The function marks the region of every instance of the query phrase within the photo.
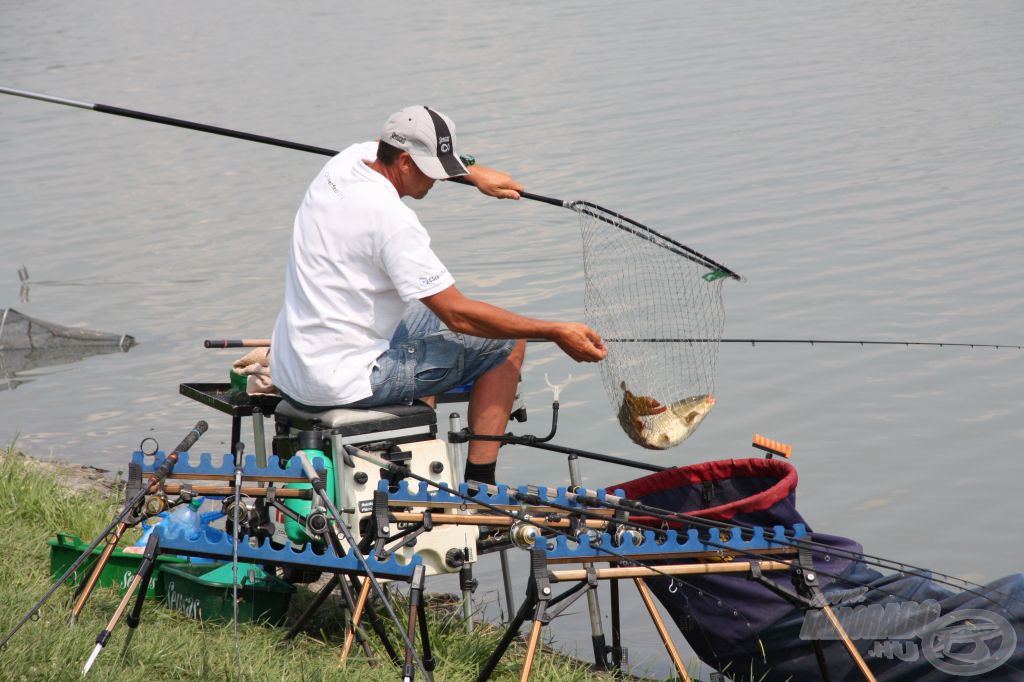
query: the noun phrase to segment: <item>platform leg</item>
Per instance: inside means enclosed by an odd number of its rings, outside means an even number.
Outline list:
[[[366,579],[363,583],[358,595],[352,608],[350,624],[345,637],[340,657],[340,663],[344,665],[350,652],[355,638],[356,632],[367,604],[371,585]]]
[[[684,666],[680,656],[671,638],[670,633],[658,611],[652,594],[641,578],[633,578],[634,582],[662,640],[665,647],[680,677],[683,682],[692,682]]]
[[[604,670],[608,668],[605,638],[601,620],[601,610],[595,582],[586,594],[591,627],[591,636],[596,670]],[[568,463],[570,483],[574,486],[582,486],[582,479],[579,467],[579,458],[575,455],[568,455]]]
[[[407,639],[405,657],[403,669],[403,682],[412,682],[415,676],[414,649],[418,619],[418,613],[422,606],[422,598],[425,569],[422,564],[418,564],[414,569],[410,584],[409,599],[409,612],[407,626]]]
[[[507,610],[508,615],[511,617],[516,611],[514,600],[508,556],[508,550],[501,550],[499,554],[502,577],[505,597]]]
[[[422,660],[427,671],[432,673],[436,667],[436,661],[432,655],[426,611],[427,611],[425,602],[419,612],[419,626],[422,651]]]
[[[285,635],[282,641],[287,641],[294,638],[313,614],[317,611],[340,581],[339,575],[335,574],[321,589],[295,622]]]
[[[611,611],[611,625],[612,647],[611,651],[612,665],[615,670],[621,670],[623,662],[623,652],[621,638],[621,620],[619,592],[619,579],[611,579],[609,587],[610,591]]]
[[[854,663],[865,679],[869,682],[875,682],[875,678],[867,664],[838,619],[834,612],[826,602],[821,608],[827,618],[839,635],[843,644]]]
[[[531,592],[509,625],[499,643],[477,677],[477,682],[486,682],[506,650],[518,633],[523,623],[532,611],[536,602]]]

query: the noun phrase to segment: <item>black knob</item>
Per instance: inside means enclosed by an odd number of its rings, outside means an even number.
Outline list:
[[[447,551],[445,558],[445,562],[449,568],[460,568],[465,564],[466,560],[464,550],[457,548],[452,548]]]
[[[368,477],[367,473],[363,471],[359,471],[354,474],[354,480],[356,484],[362,485],[367,483]]]
[[[432,474],[437,475],[444,471],[444,464],[439,461],[435,461],[431,463],[430,468]]]

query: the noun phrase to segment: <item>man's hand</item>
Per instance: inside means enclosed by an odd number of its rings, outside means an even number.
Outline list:
[[[513,179],[506,173],[482,166],[474,165],[468,167],[469,173],[467,179],[478,188],[481,193],[501,199],[514,199],[518,200],[520,196],[519,192],[524,191],[524,187]]]
[[[592,329],[586,325],[577,323],[558,323],[552,338],[562,350],[574,360],[578,362],[596,362],[602,360],[607,354],[607,350],[600,336]]]

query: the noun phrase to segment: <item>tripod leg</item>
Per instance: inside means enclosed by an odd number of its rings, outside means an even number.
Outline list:
[[[425,603],[419,612],[419,626],[424,665],[428,672],[432,672],[436,667],[436,662],[432,655],[430,643]]]
[[[380,640],[390,660],[396,665],[401,665],[402,660],[393,646],[388,636],[380,617],[373,606],[372,601],[367,600],[366,605],[364,610],[374,632]],[[365,589],[369,590],[369,588],[358,588],[359,584],[353,575],[352,579],[353,585],[359,589]]]
[[[867,682],[875,682],[875,678],[865,661],[845,630],[832,609],[828,604],[823,604],[822,610],[832,625],[839,634],[843,644],[851,658]]]
[[[621,635],[621,630],[619,594],[619,579],[612,579],[609,586],[610,590],[611,607],[612,665],[614,670],[620,671],[622,666],[623,661]]]
[[[403,670],[403,682],[413,682],[415,671],[415,666],[413,661],[415,637],[418,618],[417,614],[421,606],[423,585],[425,570],[421,563],[415,567],[410,585],[409,612],[407,627],[407,639],[405,659]]]
[[[350,652],[355,638],[356,630],[359,625],[368,600],[370,589],[370,585],[369,581],[364,581],[352,610],[350,626],[346,634],[341,653],[340,662],[343,666]]]
[[[133,580],[106,626],[97,637],[95,646],[83,669],[82,675],[85,676],[106,644],[114,628],[124,612],[134,592],[142,583],[144,578],[148,585],[149,575],[152,569],[152,564],[145,566],[145,575],[140,565],[140,571]],[[157,536],[151,536],[147,548],[148,553],[153,546],[152,554],[154,558],[158,542]]]
[[[339,576],[339,584],[345,604],[349,611],[350,619],[350,628],[372,667],[375,664],[372,650],[366,638],[364,637],[358,622],[355,618],[356,601],[349,585],[346,581]]]
[[[115,527],[110,540],[99,557],[91,573],[79,592],[72,610],[71,617],[73,622],[77,621],[86,603],[98,582],[100,576],[121,538],[127,529],[127,524],[122,522]]]
[[[341,580],[337,573],[323,587],[298,618],[291,628],[287,632],[282,641],[287,641],[295,637],[305,624],[308,619],[320,608],[329,595]]]
[[[641,578],[634,578],[634,582],[663,642],[670,657],[680,677],[683,682],[692,682],[684,666],[680,656],[671,638],[669,631],[657,610],[652,594]]]
[[[540,637],[543,625],[538,613],[538,618],[533,621],[530,635],[528,640],[525,660],[519,678],[520,682],[527,682],[531,673],[534,660],[536,655],[536,651],[540,641]]]
[[[156,563],[156,558],[158,551],[158,539],[154,536],[149,537],[140,567],[139,574],[142,577],[134,606],[127,618],[126,623],[129,628],[122,651],[122,658],[127,654],[131,641],[140,622],[141,613],[151,577]]]
[[[510,623],[501,640],[477,677],[477,682],[485,682],[490,678],[491,674],[512,641],[518,633],[522,625],[537,603],[535,595],[531,592],[521,606],[516,615]]]

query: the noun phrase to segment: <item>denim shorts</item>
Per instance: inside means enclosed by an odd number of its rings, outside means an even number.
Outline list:
[[[403,403],[411,404],[415,398],[438,395],[475,380],[488,371],[504,362],[515,346],[515,340],[486,339],[455,333],[443,328],[440,319],[425,306],[414,302],[391,338],[391,347],[379,356],[371,373],[370,380],[373,395],[348,406],[364,407]]]

